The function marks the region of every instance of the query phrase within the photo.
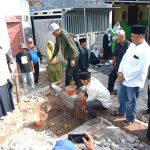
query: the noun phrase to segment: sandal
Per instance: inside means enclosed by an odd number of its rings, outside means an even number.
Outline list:
[[[112,116],[124,116],[124,114],[120,113],[118,112],[120,111],[114,111],[112,114]]]
[[[133,123],[134,123],[134,119],[133,121],[124,120],[122,123],[123,126],[128,126]]]

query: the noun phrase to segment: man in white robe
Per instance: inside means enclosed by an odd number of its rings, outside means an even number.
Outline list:
[[[118,108],[119,113],[127,115],[126,116],[126,120],[123,121],[123,125],[125,126],[130,124],[134,122],[135,118],[137,101],[139,92],[139,88],[143,88],[146,78],[148,70],[148,68],[150,64],[150,48],[146,41],[145,40],[145,27],[140,25],[136,25],[131,27],[131,38],[132,42],[123,57],[119,67],[118,74],[118,80],[120,83],[118,87],[118,98],[120,105],[119,110]]]

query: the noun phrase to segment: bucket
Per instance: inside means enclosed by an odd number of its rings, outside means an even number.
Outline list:
[[[38,112],[38,113],[34,115],[34,124],[39,127],[46,125],[45,124],[45,122],[47,118],[48,117],[46,113],[42,111]]]
[[[81,100],[80,101],[82,105],[86,105],[86,102],[87,98],[83,97],[79,99]]]
[[[67,95],[70,96],[74,95],[76,91],[76,90],[70,87],[67,87],[66,90]]]

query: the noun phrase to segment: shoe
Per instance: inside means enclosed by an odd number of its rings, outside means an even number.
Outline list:
[[[133,121],[124,120],[122,123],[123,126],[128,126],[136,121],[133,120]]]
[[[126,116],[122,113],[119,113],[119,111],[114,111],[112,114],[112,116]]]
[[[0,116],[0,120],[3,120],[8,117],[6,116],[2,116],[1,118]]]
[[[117,90],[114,90],[113,94],[116,95],[117,95]]]
[[[143,113],[142,111],[143,115],[150,114],[150,110],[148,109],[146,110],[144,110]]]
[[[100,122],[100,119],[99,118],[95,118],[90,120],[86,123],[89,125],[93,125],[96,124]]]

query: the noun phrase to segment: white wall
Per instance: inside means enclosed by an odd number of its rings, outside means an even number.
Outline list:
[[[5,20],[5,17],[4,16],[0,16],[0,47],[1,45],[3,49],[5,52],[9,52],[8,51],[10,47],[9,36],[8,35],[7,28]]]
[[[30,27],[31,29],[31,24],[29,8],[28,2],[25,0],[3,0],[5,1],[1,2],[0,9],[0,24],[1,22],[0,31],[0,44],[3,48],[4,49],[7,51],[8,51],[10,47],[8,33],[6,24],[5,20],[5,16],[22,16],[22,27],[25,28]],[[24,20],[24,16],[28,16],[28,20],[26,21]],[[24,31],[23,32],[24,34]]]

